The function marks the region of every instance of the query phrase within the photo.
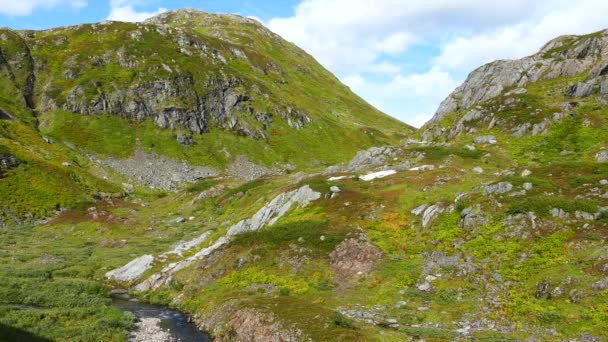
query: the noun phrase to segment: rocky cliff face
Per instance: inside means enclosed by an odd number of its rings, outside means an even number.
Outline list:
[[[581,98],[596,94],[604,96],[608,94],[608,31],[602,31],[584,36],[563,36],[550,41],[537,54],[518,60],[500,60],[485,65],[473,71],[462,85],[460,86],[441,103],[434,117],[424,126],[422,135],[426,141],[442,137],[449,140],[465,131],[466,123],[483,119],[489,130],[495,127],[499,118],[493,118],[490,112],[485,113],[475,106],[485,103],[500,96],[513,97],[526,94],[528,86],[537,83],[564,79],[569,84],[553,90],[573,98]],[[440,122],[456,111],[460,113],[452,121],[451,127],[441,127]],[[543,132],[550,122],[545,122],[542,127],[536,127],[536,134]]]
[[[307,55],[268,30],[256,21],[236,16],[212,15],[192,10],[183,10],[164,14],[140,24],[110,22],[53,29],[45,31],[22,31],[0,30],[0,69],[22,95],[22,104],[31,109],[37,108],[43,113],[61,110],[84,115],[114,115],[137,122],[151,119],[161,129],[185,129],[193,134],[202,134],[214,127],[257,139],[268,139],[268,127],[281,121],[292,129],[300,130],[322,112],[301,101],[296,97],[295,80],[305,76],[318,85],[323,82],[318,78],[324,78],[333,83],[338,82]],[[291,96],[282,96],[285,91]]]

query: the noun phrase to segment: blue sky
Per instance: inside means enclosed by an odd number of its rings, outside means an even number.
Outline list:
[[[164,11],[189,7],[215,13],[234,13],[255,18],[275,32],[304,48],[352,89],[370,103],[387,113],[418,127],[431,117],[441,101],[476,67],[497,59],[519,58],[534,53],[548,40],[562,34],[581,34],[608,28],[608,1],[602,0],[512,0],[508,1],[488,0],[271,0],[221,0],[0,0],[0,25],[18,29],[40,29],[106,20],[139,21]]]

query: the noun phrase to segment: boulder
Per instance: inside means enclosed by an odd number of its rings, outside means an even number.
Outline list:
[[[606,277],[592,284],[592,289],[599,292],[600,291],[602,291],[608,289],[608,277]]]
[[[152,255],[144,255],[133,260],[124,266],[106,273],[105,277],[112,280],[124,282],[128,282],[133,281],[137,279],[143,275],[147,270],[151,268],[154,258]]]
[[[484,187],[484,193],[485,195],[494,194],[501,194],[509,192],[513,189],[513,185],[511,183],[507,182],[501,182],[489,185],[488,185]]]
[[[475,144],[496,144],[497,142],[496,138],[493,136],[477,136],[479,137],[475,137],[473,141],[474,141]]]
[[[461,218],[459,222],[459,227],[463,229],[473,229],[478,227],[487,223],[487,219],[481,212],[480,205],[477,205],[473,207],[468,207],[461,212]]]
[[[358,238],[348,238],[341,242],[330,254],[330,264],[336,273],[339,279],[348,279],[357,276],[365,276],[370,273],[376,264],[381,259],[382,255],[380,250],[368,241],[364,234],[360,234]]]
[[[596,158],[597,162],[603,163],[604,162],[608,161],[608,151],[600,151],[600,152],[596,154]]]
[[[438,216],[438,215],[444,211],[444,208],[439,204],[435,204],[425,209],[425,210],[422,217],[422,221],[421,223],[423,228],[426,228],[432,220]]]

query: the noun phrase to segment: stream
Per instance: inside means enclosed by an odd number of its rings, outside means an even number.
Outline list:
[[[159,341],[205,342],[212,341],[211,337],[198,329],[194,324],[189,321],[187,316],[177,311],[161,306],[115,298],[113,301],[113,306],[121,310],[133,313],[138,319],[135,330],[130,334],[129,341],[144,341],[149,342]]]

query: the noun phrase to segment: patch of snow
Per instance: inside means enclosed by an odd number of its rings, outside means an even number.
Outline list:
[[[393,170],[387,170],[385,171],[381,171],[372,173],[362,176],[360,176],[360,179],[364,181],[369,181],[380,178],[383,178],[397,173],[397,171]]]

